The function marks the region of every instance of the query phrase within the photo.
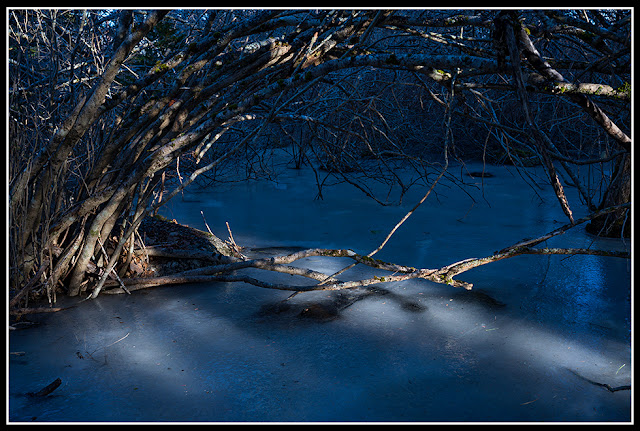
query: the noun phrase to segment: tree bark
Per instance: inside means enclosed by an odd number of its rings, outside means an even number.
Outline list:
[[[629,203],[631,202],[631,154],[626,154],[619,157],[612,176],[612,179],[605,193],[601,203],[598,209]],[[596,218],[589,223],[586,227],[587,232],[595,235],[608,237],[627,238],[631,238],[631,208],[625,208]]]

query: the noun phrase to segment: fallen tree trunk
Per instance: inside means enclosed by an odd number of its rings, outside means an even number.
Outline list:
[[[231,262],[216,264],[166,276],[145,278],[141,277],[122,280],[130,291],[162,285],[210,282],[241,282],[265,288],[298,292],[325,290],[331,291],[349,289],[384,283],[397,282],[419,278],[468,290],[474,288],[472,283],[452,279],[457,275],[479,266],[505,259],[527,254],[550,255],[569,255],[584,254],[623,258],[630,258],[629,252],[576,248],[533,248],[537,245],[555,236],[563,234],[572,228],[602,215],[619,210],[631,204],[627,204],[605,209],[577,220],[536,238],[524,240],[503,249],[487,257],[465,259],[437,269],[416,268],[383,261],[345,249],[308,249],[285,255],[259,259],[244,260],[236,258],[228,258]],[[362,280],[340,281],[330,276],[311,270],[287,265],[298,260],[315,256],[352,258],[357,264],[362,264],[373,268],[390,272],[387,276],[373,276]],[[249,276],[235,274],[238,270],[253,268],[301,276],[320,281],[316,284],[300,285],[267,282]],[[126,292],[120,287],[116,287],[118,283],[112,280],[105,283],[105,294],[116,294]],[[180,253],[176,257],[182,259],[184,254]]]

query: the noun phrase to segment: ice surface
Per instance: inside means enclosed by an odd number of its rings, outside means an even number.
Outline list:
[[[613,387],[631,384],[630,264],[627,260],[592,256],[522,256],[477,268],[457,277],[475,284],[471,293],[422,280],[390,284],[341,311],[337,318],[319,321],[284,312],[268,312],[290,294],[241,284],[218,283],[160,287],[121,296],[103,296],[63,312],[33,317],[41,326],[9,333],[9,351],[25,353],[9,356],[9,421],[195,421],[199,422],[348,421],[630,421],[631,412],[630,390],[611,392],[588,381],[605,383]],[[417,185],[404,197],[402,205],[380,206],[347,183],[323,190],[324,200],[314,200],[317,190],[311,169],[283,171],[274,182],[262,181],[189,192],[171,201],[164,215],[205,231],[201,210],[210,228],[226,239],[228,220],[237,243],[258,253],[283,252],[310,247],[346,247],[365,254],[376,248],[388,232],[427,190]],[[435,268],[466,258],[486,256],[519,240],[553,230],[567,222],[549,187],[531,188],[512,168],[487,166],[494,178],[465,178],[466,188],[445,180],[376,257],[409,266]],[[578,228],[548,242],[552,246],[622,249],[629,246],[620,240],[596,239]],[[297,262],[329,274],[348,264],[348,260],[317,257]],[[290,302],[301,305],[325,299],[336,293],[315,292],[296,295]],[[63,384],[47,398],[31,398],[24,394],[37,391],[59,377]],[[576,218],[582,215],[575,189],[566,190]],[[359,266],[341,275],[342,279],[367,276],[367,270]],[[291,283],[292,276],[267,272],[262,279]]]

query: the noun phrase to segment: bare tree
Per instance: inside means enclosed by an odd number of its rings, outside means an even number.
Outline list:
[[[9,71],[10,133],[9,212],[11,307],[25,307],[29,297],[47,295],[53,303],[58,288],[72,297],[88,290],[93,298],[115,281],[106,281],[110,274],[123,274],[134,253],[134,238],[139,224],[181,189],[228,163],[249,162],[268,146],[263,136],[275,133],[294,147],[298,166],[310,160],[384,204],[366,185],[373,177],[399,186],[403,194],[409,188],[394,172],[397,160],[410,165],[434,185],[447,171],[449,158],[482,157],[519,166],[542,164],[571,228],[592,219],[605,220],[597,230],[614,230],[617,236],[629,229],[630,191],[630,10],[500,11],[287,10],[179,11],[22,10],[9,10]],[[469,287],[451,278],[479,262],[459,262],[437,270],[406,268],[341,249],[306,252],[353,257],[357,263],[390,268],[401,278],[419,277]],[[234,257],[220,240],[216,266],[173,278],[179,280],[230,278],[225,272],[248,266],[291,272],[292,256],[269,263]],[[517,244],[481,263],[525,253],[574,253],[583,251],[532,249],[537,243]],[[330,289],[370,284],[381,280],[343,282],[310,272],[302,274],[322,281],[316,288]],[[602,169],[602,184],[586,186],[578,168]],[[574,220],[571,207],[585,203],[594,213],[586,219]],[[569,202],[563,192],[568,182],[579,189],[583,203]],[[167,180],[181,162],[181,183]],[[614,164],[613,175],[606,174],[605,164]],[[125,280],[123,285],[154,282]]]

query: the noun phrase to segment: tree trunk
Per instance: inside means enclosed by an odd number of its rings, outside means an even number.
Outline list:
[[[622,204],[627,203],[631,201],[631,159],[630,154],[625,154],[619,158],[613,173],[612,180],[606,191],[601,203],[599,209]],[[630,209],[623,209],[599,217],[591,221],[586,227],[587,232],[595,235],[607,237],[618,237],[630,238],[631,234],[631,228]]]

